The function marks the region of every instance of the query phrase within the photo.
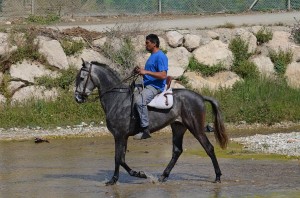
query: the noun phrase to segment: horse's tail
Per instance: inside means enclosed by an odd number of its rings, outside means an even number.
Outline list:
[[[222,149],[224,149],[227,147],[228,141],[228,137],[226,133],[223,121],[219,107],[218,102],[213,98],[207,96],[203,96],[203,99],[206,101],[210,102],[210,103],[212,106],[212,108],[214,116],[214,129],[215,127],[214,134],[216,139]]]

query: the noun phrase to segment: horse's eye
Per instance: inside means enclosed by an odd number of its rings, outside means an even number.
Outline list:
[[[85,76],[86,75],[82,72],[80,75],[80,79],[83,80]]]

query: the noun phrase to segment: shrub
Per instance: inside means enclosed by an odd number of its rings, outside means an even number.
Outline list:
[[[269,55],[271,60],[274,64],[274,68],[277,73],[279,76],[283,76],[285,74],[288,64],[290,64],[292,62],[293,54],[291,50],[286,51],[286,52],[281,49],[280,48],[278,52],[271,50],[269,51]]]
[[[254,63],[247,60],[244,60],[240,62],[238,67],[233,67],[232,71],[236,73],[238,75],[243,78],[257,78],[259,76],[259,72],[256,65]]]
[[[300,21],[298,21],[295,17],[296,22],[293,27],[291,32],[291,36],[295,43],[300,44]]]
[[[229,22],[225,23],[224,25],[220,25],[216,27],[218,28],[223,28],[234,29],[236,26],[232,23],[227,23]]]
[[[84,44],[85,45],[83,41],[73,41],[69,39],[64,39],[60,42],[61,44],[63,49],[67,56],[74,55],[81,52],[84,48]]]
[[[115,63],[122,67],[120,71],[122,76],[123,75],[127,75],[125,74],[132,71],[131,69],[135,66],[136,54],[134,50],[134,47],[130,38],[128,37],[126,37],[121,39],[121,44],[120,49],[116,49],[109,43],[105,43],[104,47],[102,47],[102,50],[103,54]]]
[[[55,78],[53,78],[49,76],[43,76],[36,79],[36,83],[39,85],[42,85],[49,89],[53,88],[54,87],[58,87],[64,90],[69,90],[70,86],[73,86],[76,77],[77,71],[78,70],[73,67],[68,68],[70,69],[65,70],[61,70],[61,74],[59,77]]]
[[[258,75],[258,71],[254,63],[248,61],[248,60],[251,55],[251,53],[248,53],[248,48],[249,44],[246,42],[240,37],[235,37],[237,38],[232,39],[229,45],[229,49],[232,51],[234,58],[233,64],[231,70],[237,73],[240,77],[245,78],[251,77],[255,77]]]
[[[26,20],[31,23],[43,25],[47,25],[52,24],[59,21],[60,19],[61,18],[57,15],[53,14],[50,14],[45,16],[35,15],[29,15],[29,16]]]
[[[189,62],[188,68],[190,71],[194,71],[199,72],[204,76],[212,76],[217,73],[221,71],[223,71],[226,69],[221,65],[223,64],[219,64],[211,66],[206,65],[202,63],[200,63],[193,57],[192,57]]]
[[[260,45],[269,41],[273,38],[273,35],[272,30],[265,28],[267,27],[263,27],[254,35],[256,36],[258,45]]]

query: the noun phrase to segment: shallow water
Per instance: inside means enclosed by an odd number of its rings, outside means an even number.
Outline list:
[[[284,161],[218,159],[223,174],[221,184],[212,183],[215,177],[214,171],[210,159],[188,154],[183,154],[175,166],[167,182],[163,183],[157,182],[157,178],[163,171],[171,157],[171,135],[154,135],[152,139],[140,141],[129,140],[126,162],[135,170],[144,170],[149,178],[143,179],[130,177],[122,167],[118,184],[106,187],[104,183],[110,179],[113,173],[114,165],[114,142],[112,136],[93,138],[53,139],[48,143],[35,144],[33,140],[29,141],[0,142],[0,197],[131,197],[239,197],[300,197],[300,166],[299,161]],[[188,149],[201,148],[198,142],[190,136],[185,136],[184,147]]]

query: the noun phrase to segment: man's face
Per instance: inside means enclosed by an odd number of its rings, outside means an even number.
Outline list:
[[[156,45],[156,44],[151,42],[150,40],[146,40],[145,45],[147,51],[152,52],[154,49]]]

